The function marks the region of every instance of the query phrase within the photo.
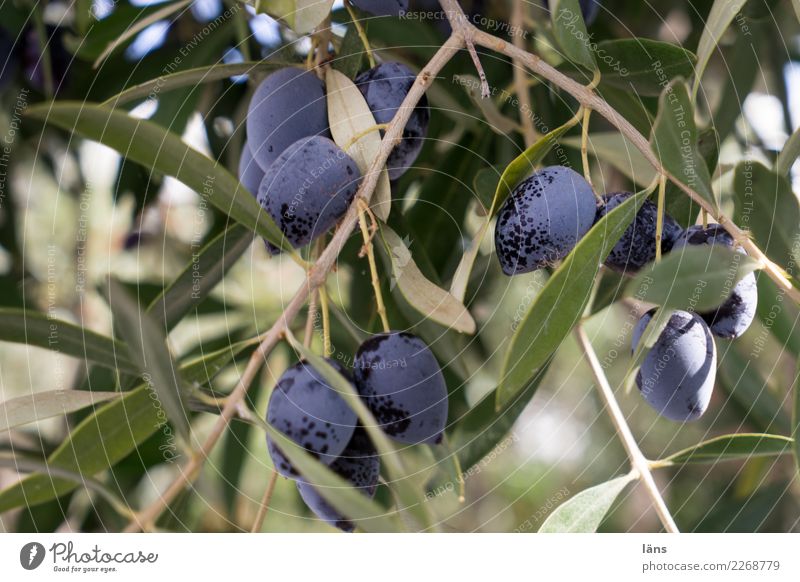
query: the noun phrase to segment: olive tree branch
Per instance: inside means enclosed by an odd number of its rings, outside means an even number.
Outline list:
[[[579,344],[590,367],[601,396],[609,413],[613,424],[630,460],[633,470],[637,472],[654,504],[655,509],[662,524],[668,533],[680,533],[656,484],[651,472],[649,463],[639,448],[637,443],[618,404],[600,363],[581,324],[575,327],[575,334]]]
[[[679,180],[665,168],[652,150],[648,139],[591,88],[584,86],[560,72],[537,56],[502,39],[479,29],[467,20],[457,0],[440,0],[441,5],[451,24],[455,33],[460,31],[463,36],[469,38],[476,44],[508,56],[514,61],[521,62],[532,72],[544,78],[571,95],[582,105],[595,111],[607,120],[640,151],[657,173],[664,175],[718,222],[751,257],[755,259],[775,283],[800,304],[800,290],[794,287],[781,268],[772,262],[756,244],[733,222],[715,208],[696,191]]]
[[[297,291],[275,323],[264,335],[260,344],[251,356],[243,373],[203,444],[180,470],[180,474],[157,500],[136,514],[126,527],[124,532],[135,532],[150,526],[184,488],[191,485],[198,476],[211,451],[237,412],[255,377],[271,351],[278,343],[311,294],[323,284],[358,220],[359,201],[369,202],[377,185],[381,171],[394,147],[402,138],[404,128],[419,101],[440,71],[465,45],[464,36],[456,29],[420,72],[393,119],[388,125],[378,153],[364,177],[354,199],[331,240],[318,259],[308,270],[305,281]]]

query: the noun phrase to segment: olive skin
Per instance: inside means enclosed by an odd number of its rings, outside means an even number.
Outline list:
[[[352,437],[357,424],[356,414],[350,409],[342,398],[311,365],[305,362],[299,362],[285,371],[278,381],[270,397],[267,412],[267,422],[322,462],[329,466],[342,454]],[[271,438],[267,437],[268,450],[277,472],[286,477],[299,477],[298,472]],[[327,360],[330,364],[349,379],[345,371],[338,362]]]
[[[329,466],[333,471],[348,481],[365,495],[370,498],[374,497],[377,488],[380,472],[380,462],[376,451],[363,428],[358,427],[343,453]],[[353,532],[356,526],[349,518],[341,514],[322,497],[314,486],[302,480],[297,480],[296,485],[302,499],[315,515],[329,524],[346,532]]]
[[[758,292],[755,274],[750,272],[732,288],[729,297],[717,308],[700,314],[709,326],[713,334],[718,337],[728,339],[735,339],[745,333],[755,318],[758,300]],[[699,225],[693,226],[687,229],[682,237],[677,240],[674,249],[678,249],[688,245],[711,245],[720,244],[730,248],[734,248],[734,240],[722,227],[716,224],[712,224],[705,228]],[[744,250],[740,248],[736,251],[745,254]]]
[[[294,248],[302,247],[331,229],[346,212],[356,193],[362,177],[356,162],[330,139],[318,136],[299,139],[279,156],[265,173],[258,190],[258,201],[272,218]]]
[[[364,11],[377,16],[400,16],[406,12],[409,4],[408,0],[351,0],[352,5]]]
[[[634,274],[656,259],[656,232],[658,213],[657,205],[648,200],[643,203],[631,224],[609,254],[605,262],[605,266],[617,272],[625,274]],[[665,211],[663,223],[661,247],[663,253],[668,253],[683,233],[682,227],[670,216]],[[619,192],[602,196],[603,204],[599,206],[597,211],[596,222],[608,213],[630,198],[633,194],[629,192]]]
[[[238,170],[238,177],[241,184],[245,186],[250,193],[255,197],[258,195],[259,187],[264,176],[264,172],[254,159],[248,144],[245,140],[241,153]]]
[[[391,122],[415,81],[416,77],[412,70],[405,65],[397,62],[385,62],[356,76],[355,82],[365,99],[377,124],[386,124]],[[387,160],[387,171],[391,180],[396,180],[411,167],[422,149],[427,132],[430,118],[427,99],[424,94],[411,114],[403,132],[402,140],[394,147]]]
[[[362,343],[356,354],[354,365],[354,378],[359,394],[372,412],[383,431],[398,441],[410,444],[436,444],[440,442],[447,421],[448,407],[448,396],[445,381],[438,363],[434,355],[422,340],[410,333],[392,331],[373,336]]]
[[[561,166],[553,166],[540,170],[518,185],[499,210],[495,231],[495,247],[503,272],[509,276],[531,272],[552,264],[566,257],[579,241],[592,227],[597,210],[596,200],[591,187],[584,178],[571,169]]]
[[[293,143],[302,138],[317,135],[329,137],[327,106],[324,84],[314,73],[299,68],[287,67],[274,72],[264,79],[254,93],[249,105],[246,121],[247,136],[252,155],[265,172],[272,162]]]
[[[642,396],[651,407],[664,417],[677,422],[685,422],[699,419],[707,409],[712,395],[716,372],[716,350],[712,335],[703,319],[698,314],[681,311],[676,311],[645,358],[636,377],[636,383]],[[656,310],[654,309],[641,317],[634,329],[631,350],[635,352],[642,335]]]

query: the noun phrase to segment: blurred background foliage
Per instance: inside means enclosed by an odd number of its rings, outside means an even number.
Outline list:
[[[229,223],[183,184],[128,161],[111,150],[21,115],[28,106],[51,99],[100,102],[143,81],[194,67],[254,60],[303,62],[310,41],[234,0],[152,1],[77,0],[73,2],[4,0],[0,9],[3,42],[12,48],[0,51],[3,150],[0,219],[0,307],[27,308],[111,336],[111,315],[97,288],[110,273],[124,282],[144,307]],[[450,481],[431,491],[428,501],[446,531],[536,531],[551,510],[569,496],[627,471],[627,458],[593,388],[590,374],[571,335],[558,350],[537,392],[506,435],[466,478],[463,504]],[[415,168],[391,186],[397,211],[389,223],[404,236],[417,264],[432,281],[450,282],[466,245],[481,225],[480,212],[495,169],[502,169],[525,148],[518,130],[500,131],[453,76],[475,72],[466,53],[451,61],[430,91],[431,129]],[[746,156],[770,165],[800,122],[800,25],[789,1],[751,0],[722,37],[703,78],[697,115],[713,133],[710,150],[718,150],[716,189],[727,215],[734,215],[732,167]],[[712,436],[741,432],[791,433],[791,390],[795,380],[798,309],[761,274],[759,317],[744,337],[734,342],[718,341],[720,371],[710,411],[699,423],[681,426],[660,418],[634,392],[618,392],[621,406],[646,456],[658,459]],[[683,531],[800,531],[800,484],[790,455],[658,470],[655,477]],[[532,302],[547,273],[507,279],[501,272],[486,239],[474,269],[466,300],[481,332],[473,337],[454,336],[401,304],[387,274],[382,281],[393,327],[413,327],[430,342],[446,370],[453,423],[496,386],[505,342],[519,312]],[[257,240],[204,301],[175,327],[167,339],[175,359],[183,363],[268,330],[305,275],[288,259],[270,258]],[[262,430],[235,421],[206,464],[194,490],[179,497],[156,525],[170,531],[249,531],[271,472]],[[133,115],[153,120],[236,173],[247,101],[262,72],[247,75],[177,89],[125,105]],[[112,391],[126,387],[124,377],[52,350],[0,342],[0,401],[54,389]],[[650,3],[606,0],[590,30],[596,40],[645,37],[696,50],[713,0]],[[103,496],[83,486],[53,500],[0,513],[0,531],[117,531],[127,524]],[[360,337],[379,329],[366,262],[358,257],[359,239],[350,240],[327,284],[334,303],[333,345],[352,355]],[[177,466],[163,455],[168,436],[159,430],[97,479],[136,508],[151,502],[174,478]],[[442,42],[449,27],[443,20],[367,18],[364,25],[378,59],[404,61],[418,71]],[[586,326],[613,387],[621,385],[630,363],[629,342],[617,339],[633,315],[625,301],[612,302],[620,277],[605,271],[597,311]],[[85,410],[0,433],[0,451],[45,460],[89,412]],[[332,531],[308,512],[291,482],[279,478],[263,531]],[[601,531],[654,531],[660,527],[642,487],[626,489],[602,524]],[[592,143],[594,186],[606,192],[635,189],[624,167],[635,163],[618,144],[598,140]],[[530,90],[539,132],[566,122],[577,108],[573,98],[532,76]],[[657,95],[640,97],[605,83],[600,93],[647,135],[657,108]],[[540,5],[527,5],[525,45],[552,64],[569,69],[553,46],[549,20]],[[274,381],[297,356],[282,344],[272,354],[249,397],[251,406],[262,415]],[[509,22],[511,2],[461,2],[479,26],[508,39],[497,23]],[[512,92],[512,66],[506,57],[481,53],[491,86]],[[252,348],[246,348],[209,383],[215,394],[231,391]],[[581,166],[576,130],[544,162]],[[336,50],[353,37],[348,13],[336,1],[333,16]],[[495,114],[518,128],[519,110],[500,93],[494,97]],[[169,6],[173,7],[107,55],[103,51],[138,23]],[[215,419],[214,413],[196,413],[192,431],[203,436]],[[20,479],[14,467],[0,466],[0,487]],[[592,134],[612,131],[608,123],[594,116]],[[430,464],[429,451],[408,451],[423,464]],[[437,3],[418,1],[411,10],[434,10]],[[381,486],[377,502],[389,505],[389,492]],[[356,70],[366,69],[366,60],[355,50]],[[697,208],[686,207],[686,221],[697,221]],[[685,201],[669,191],[671,210]],[[800,173],[795,166],[793,185],[800,188]]]

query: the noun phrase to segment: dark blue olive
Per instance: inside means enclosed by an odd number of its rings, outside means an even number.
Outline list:
[[[386,62],[366,71],[356,77],[355,82],[364,97],[378,125],[389,123],[394,117],[415,81],[416,75],[405,65],[395,62]],[[387,170],[391,180],[396,180],[413,164],[423,147],[429,124],[429,112],[427,98],[423,95],[410,117],[404,129],[402,139],[393,149],[387,161]]]
[[[696,420],[707,410],[713,390],[716,371],[716,351],[713,338],[705,322],[696,314],[677,310],[671,316],[668,323],[645,358],[636,377],[636,382],[640,392],[647,403],[660,414],[669,419],[680,422]],[[632,339],[632,350],[635,351],[642,336],[656,309],[642,316],[635,327]]]
[[[375,449],[363,428],[358,427],[343,453],[329,466],[333,471],[346,480],[368,497],[373,497],[377,488],[380,471],[380,461]],[[315,487],[299,479],[296,483],[299,492],[306,505],[321,519],[333,526],[350,533],[355,529],[355,525],[348,517],[341,514],[323,498]]]
[[[332,228],[345,213],[357,192],[361,177],[360,171],[354,160],[327,137],[314,136],[301,139],[294,143],[275,160],[265,173],[258,190],[258,201],[276,223],[292,246],[296,248],[304,246]]]
[[[264,172],[254,159],[248,144],[245,140],[241,153],[238,171],[239,182],[246,187],[248,191],[252,193],[254,197],[257,197],[260,185],[264,176]]]
[[[611,269],[620,273],[633,274],[649,263],[655,260],[656,254],[656,232],[658,212],[657,205],[648,200],[643,203],[632,223],[612,250],[604,264]],[[663,225],[661,246],[663,254],[669,252],[677,240],[683,233],[681,226],[670,216],[665,211]],[[596,220],[599,220],[632,196],[630,192],[619,192],[603,196],[603,204],[598,207]]]
[[[399,441],[412,444],[427,443],[440,443],[447,420],[448,408],[448,396],[445,381],[436,358],[425,343],[414,335],[404,332],[386,332],[372,337],[364,342],[357,351],[354,366],[354,377],[359,393],[385,432]]]
[[[584,178],[571,169],[561,166],[555,166],[540,170],[517,186],[499,210],[495,232],[495,247],[503,272],[509,276],[534,271],[565,258],[578,242],[592,227],[597,209],[596,200],[591,187]]]
[[[314,73],[299,68],[287,67],[274,72],[265,79],[256,90],[249,105],[246,123],[248,141],[252,154],[262,169],[266,171],[274,160],[292,144],[299,139],[315,135],[329,136],[327,108],[327,102],[323,83]]]
[[[357,422],[357,417],[334,388],[329,385],[318,372],[305,362],[300,362],[286,370],[278,381],[270,398],[267,413],[267,421],[273,426],[322,462],[329,465],[342,454],[353,435]],[[268,449],[277,472],[287,477],[296,477],[300,475],[276,444],[267,436]],[[345,371],[337,361],[328,362],[345,376]]]
[[[739,338],[749,327],[754,319],[756,313],[758,300],[758,292],[755,273],[749,273],[733,287],[728,298],[718,308],[700,314],[710,327],[712,333],[718,337],[729,339]],[[731,248],[735,245],[733,238],[720,225],[714,224],[704,228],[698,224],[687,229],[682,237],[677,240],[674,247],[676,250],[687,245],[712,245],[719,244]],[[738,252],[745,254],[744,250],[739,247]]]

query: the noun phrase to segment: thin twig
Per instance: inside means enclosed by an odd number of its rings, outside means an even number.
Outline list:
[[[656,254],[655,261],[660,262],[662,255],[663,226],[665,213],[666,176],[662,174],[659,178],[659,184],[657,208],[656,243]]]
[[[385,165],[389,155],[401,138],[404,128],[417,104],[441,70],[464,46],[463,36],[455,30],[419,74],[387,129],[379,151],[361,184],[354,200],[336,232],[318,260],[309,270],[305,280],[281,315],[265,335],[262,342],[252,355],[236,387],[227,400],[225,406],[202,446],[181,469],[178,477],[158,499],[138,513],[123,531],[128,532],[140,531],[142,525],[153,522],[182,490],[196,479],[204,462],[232,419],[236,415],[238,403],[242,401],[266,357],[284,335],[285,331],[300,311],[311,293],[322,285],[358,221],[358,200],[369,202],[377,185],[381,167]]]
[[[268,485],[267,485],[251,530],[252,533],[257,533],[262,530],[263,524],[268,511],[272,495],[274,491],[278,476],[278,472],[273,468]]]
[[[534,73],[543,77],[572,96],[584,106],[592,109],[605,118],[637,148],[657,173],[663,174],[717,221],[751,257],[758,261],[769,277],[789,294],[796,302],[800,304],[800,290],[794,288],[782,269],[773,263],[749,237],[742,230],[691,187],[679,180],[665,168],[650,147],[649,141],[623,116],[592,90],[560,72],[537,56],[487,32],[481,30],[468,22],[456,0],[439,0],[454,30],[469,38],[476,44],[518,60]]]
[[[651,498],[660,520],[666,531],[670,533],[679,533],[678,528],[654,480],[647,460],[639,448],[604,373],[601,365],[582,326],[578,325],[575,329],[575,334],[591,370],[617,433],[627,453],[633,469],[637,471]]]
[[[520,119],[526,148],[534,144],[538,137],[533,121],[532,105],[528,83],[528,76],[523,66],[517,59],[513,59],[513,78],[515,90],[520,106]],[[512,29],[517,32],[513,36],[513,44],[521,49],[525,50],[525,37],[520,33],[524,26],[525,0],[514,0],[511,22]]]
[[[371,278],[371,282],[376,301],[377,310],[381,320],[384,332],[388,332],[390,329],[387,313],[383,299],[374,252],[372,241],[373,236],[377,228],[373,216],[373,228],[371,232],[366,219],[369,208],[363,201],[359,206],[359,222],[360,228],[364,242],[364,246],[361,255],[367,255]]]

